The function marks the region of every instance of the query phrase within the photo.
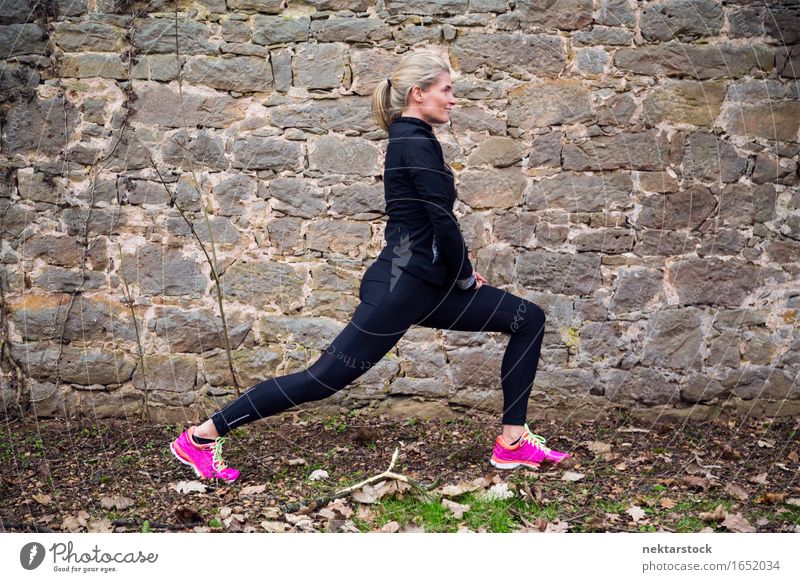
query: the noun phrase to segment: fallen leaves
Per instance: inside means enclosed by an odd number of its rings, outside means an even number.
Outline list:
[[[730,531],[738,533],[751,533],[756,531],[754,527],[743,517],[741,513],[733,515],[728,514],[725,518],[721,525]]]
[[[195,492],[204,493],[207,491],[207,486],[201,482],[194,480],[196,481],[180,481],[175,483],[171,483],[168,487],[181,494],[186,494]]]
[[[238,496],[242,497],[261,494],[265,492],[266,488],[266,484],[262,485],[246,486],[241,489]]]
[[[638,524],[646,515],[645,511],[640,507],[636,505],[632,505],[625,510],[625,511],[631,518],[634,524]]]
[[[464,513],[470,510],[470,505],[466,504],[460,504],[452,501],[444,497],[441,501],[442,505],[446,507],[451,513],[455,519],[462,519]]]
[[[329,473],[325,470],[321,469],[317,469],[312,472],[309,477],[309,481],[315,481],[327,479],[329,478]]]
[[[482,491],[476,495],[476,499],[483,501],[488,501],[506,499],[510,498],[514,496],[514,492],[509,489],[508,484],[504,483],[497,483],[491,487],[486,491]]]
[[[585,477],[585,474],[576,472],[569,471],[565,471],[562,475],[561,480],[571,482],[579,481]]]
[[[103,509],[123,511],[134,505],[136,503],[133,499],[123,496],[115,495],[117,496],[104,496],[100,498],[100,505]]]

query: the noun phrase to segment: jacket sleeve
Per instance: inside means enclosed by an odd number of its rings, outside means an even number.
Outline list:
[[[467,284],[466,287],[459,282],[459,287],[467,288],[473,276],[473,268],[468,255],[468,250],[463,238],[457,218],[453,212],[449,193],[454,188],[452,176],[444,170],[434,141],[426,138],[408,140],[404,150],[404,164],[420,197],[424,202],[439,243],[438,247],[444,258],[449,270],[456,275],[456,279]]]

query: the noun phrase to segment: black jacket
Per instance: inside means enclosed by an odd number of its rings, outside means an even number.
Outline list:
[[[393,280],[399,268],[440,286],[451,286],[459,280],[462,288],[471,283],[473,270],[457,219],[452,210],[457,195],[453,173],[444,160],[441,146],[435,136],[431,125],[419,118],[402,116],[391,122],[383,175],[387,220],[384,236],[387,243],[378,257],[392,262]]]

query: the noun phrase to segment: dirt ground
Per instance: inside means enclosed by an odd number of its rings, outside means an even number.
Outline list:
[[[286,414],[235,430],[224,445],[225,461],[243,473],[237,482],[198,481],[191,469],[174,459],[167,447],[183,427],[119,422],[4,420],[0,448],[0,530],[7,532],[94,531],[648,531],[800,531],[800,486],[799,479],[800,421],[792,418],[731,420],[644,425],[621,414],[588,422],[543,422],[530,428],[548,439],[547,445],[574,454],[569,465],[528,470],[500,471],[487,462],[498,427],[496,417],[471,413],[467,418],[441,420],[399,420],[365,414],[330,416],[323,418]],[[397,446],[400,451],[394,471],[427,485],[440,480],[429,493],[391,480],[312,509],[292,507],[338,491],[386,470]],[[449,507],[472,501],[471,521]],[[323,470],[328,477],[311,480]]]

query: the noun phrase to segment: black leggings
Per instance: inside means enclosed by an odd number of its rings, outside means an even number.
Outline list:
[[[464,331],[497,331],[511,334],[502,362],[501,380],[504,397],[503,424],[521,425],[526,422],[527,404],[537,368],[544,331],[545,317],[543,310],[534,303],[486,284],[477,289],[465,291],[457,288],[440,288],[416,276],[401,270],[388,261],[377,259],[366,271],[362,279],[359,292],[360,301],[351,320],[315,362],[308,369],[260,382],[211,417],[219,434],[224,435],[234,428],[277,413],[302,403],[324,399],[347,386],[381,360],[413,324],[428,327]]]

